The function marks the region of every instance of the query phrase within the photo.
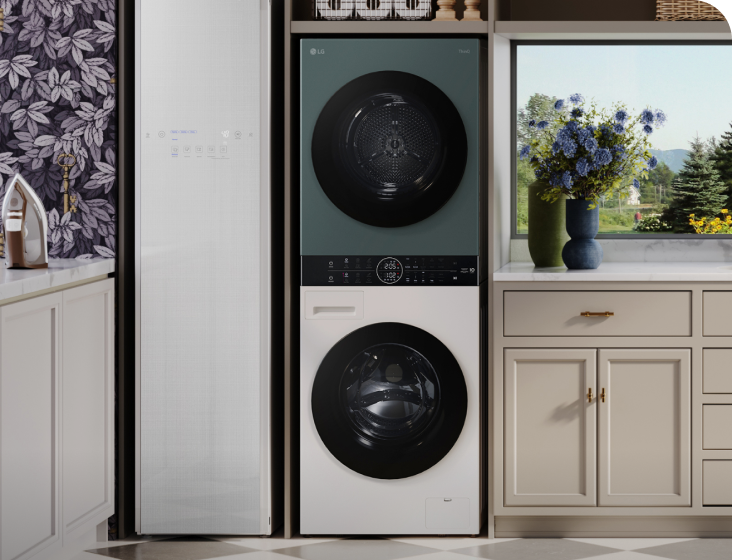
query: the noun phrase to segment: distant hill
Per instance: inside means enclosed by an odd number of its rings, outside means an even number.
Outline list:
[[[682,169],[684,161],[686,158],[689,151],[684,149],[664,150],[659,150],[651,149],[650,152],[657,157],[658,161],[665,163],[674,173],[678,173]]]

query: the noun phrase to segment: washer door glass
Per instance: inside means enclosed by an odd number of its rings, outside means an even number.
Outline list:
[[[467,160],[467,136],[459,113],[449,98],[432,83],[417,76],[405,72],[383,71],[362,76],[345,85],[328,102],[319,116],[313,135],[312,154],[315,173],[322,188],[331,201],[342,211],[358,221],[379,227],[397,227],[416,223],[435,213],[451,198],[461,181]]]
[[[449,452],[461,433],[467,411],[467,390],[462,372],[453,355],[439,340],[425,331],[412,326],[396,323],[378,323],[355,331],[338,342],[325,357],[316,375],[312,395],[312,413],[316,428],[323,442],[337,460],[358,473],[375,478],[395,479],[413,476],[434,466]]]

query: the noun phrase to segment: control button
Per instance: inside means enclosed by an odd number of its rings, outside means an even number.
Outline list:
[[[328,264],[329,268],[333,268],[334,263],[333,263],[332,259]]]
[[[164,138],[165,136],[165,132],[161,130],[161,131],[158,132],[158,136],[161,138]]]
[[[191,151],[191,146],[187,145],[185,147],[184,145],[183,152],[186,153],[190,153]]]
[[[179,152],[179,147],[177,146],[172,146],[171,148],[171,152],[175,154],[178,154]]]
[[[211,145],[208,145],[207,149],[208,153],[212,154],[215,153],[215,146]]]
[[[328,282],[331,283],[335,282],[334,281],[334,277],[333,276],[329,276],[328,278]]]
[[[242,132],[240,131],[236,131],[235,134],[235,138],[237,139],[241,139],[242,137]]]
[[[219,152],[223,154],[227,153],[227,146],[225,145],[221,145],[219,148]]]
[[[196,146],[195,148],[195,152],[198,153],[203,153],[203,146]]]

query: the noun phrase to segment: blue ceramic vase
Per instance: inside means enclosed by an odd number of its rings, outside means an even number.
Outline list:
[[[562,253],[563,262],[568,269],[597,269],[601,263],[603,256],[603,250],[600,244],[594,239],[599,230],[599,207],[587,209],[592,205],[591,201],[579,199],[567,199],[566,204],[566,229],[571,239],[565,244]]]

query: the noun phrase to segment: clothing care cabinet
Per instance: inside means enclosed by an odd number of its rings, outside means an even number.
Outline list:
[[[675,275],[657,276],[661,281],[635,281],[593,271],[538,273],[529,265],[508,265],[494,274],[493,367],[491,402],[492,436],[491,481],[495,536],[708,536],[732,534],[732,290],[726,282],[680,281]]]

